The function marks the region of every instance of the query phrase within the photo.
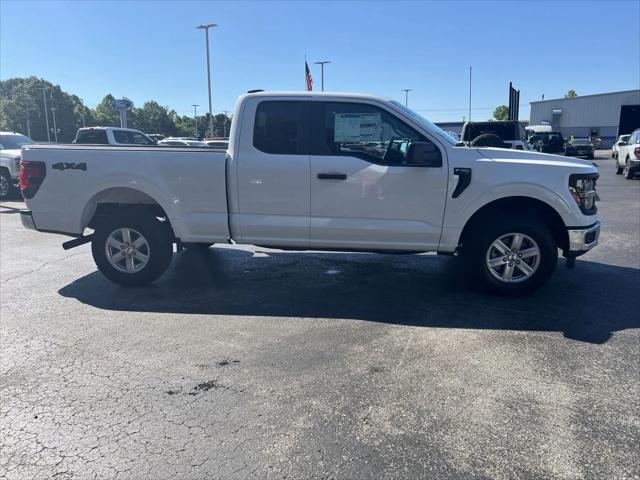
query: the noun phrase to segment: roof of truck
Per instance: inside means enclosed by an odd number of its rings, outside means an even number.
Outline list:
[[[257,96],[261,97],[270,96],[296,96],[303,97],[316,96],[339,97],[376,99],[377,100],[387,100],[386,98],[369,94],[359,93],[337,92],[328,92],[306,91],[251,91],[245,94],[247,96]]]

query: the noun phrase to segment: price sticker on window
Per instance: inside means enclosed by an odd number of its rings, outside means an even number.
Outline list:
[[[334,143],[363,142],[374,142],[382,140],[382,125],[380,113],[339,113],[335,115],[334,124]]]

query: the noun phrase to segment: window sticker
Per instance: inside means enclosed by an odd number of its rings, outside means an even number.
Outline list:
[[[336,113],[334,120],[334,143],[361,142],[373,142],[382,140],[382,125],[380,113]]]

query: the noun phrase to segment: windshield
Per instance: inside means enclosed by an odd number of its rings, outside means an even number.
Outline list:
[[[399,108],[427,131],[437,136],[443,141],[451,145],[454,145],[458,142],[440,128],[416,112],[403,105],[403,104],[394,100],[390,100],[390,103]]]
[[[35,142],[28,137],[23,135],[17,134],[12,134],[8,135],[0,135],[0,149],[17,150],[22,148],[22,146],[27,145],[35,144]]]
[[[504,141],[512,141],[517,140],[516,133],[515,123],[491,122],[468,122],[463,130],[463,141],[472,141],[477,137],[484,134],[491,134],[496,135]]]
[[[576,139],[575,139],[571,142],[575,145],[590,145],[591,141],[590,143],[589,139],[583,138],[578,138]]]

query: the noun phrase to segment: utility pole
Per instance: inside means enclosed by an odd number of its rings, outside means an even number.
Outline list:
[[[472,98],[471,94],[472,90],[472,68],[470,65],[469,70],[469,102],[468,121],[471,121],[471,98]]]
[[[228,115],[227,114],[231,112],[225,110],[225,111],[221,112],[224,114],[225,118],[223,124],[224,125],[223,127],[224,137],[227,138],[227,129],[226,124],[228,119]]]
[[[211,85],[210,64],[209,41],[209,29],[219,26],[216,24],[202,24],[195,28],[205,30],[206,54],[207,66],[208,92],[209,120],[210,136],[213,136],[213,126],[214,126],[212,110],[212,98]]]
[[[313,63],[321,65],[321,91],[324,91],[324,65],[332,62],[329,61],[318,61]]]
[[[55,115],[56,107],[51,107],[52,115],[53,115],[54,133],[55,143],[58,143],[58,137],[57,132],[56,119]]]
[[[86,127],[85,118],[85,109],[83,101],[83,99],[80,99],[81,105],[82,110],[81,111],[83,127],[84,128]]]
[[[46,97],[46,93],[47,87],[39,87],[41,88],[43,92],[44,110],[46,125],[47,136],[48,142],[51,142],[50,131],[49,127],[48,114],[47,104]]]
[[[405,107],[408,107],[408,93],[413,90],[409,89],[404,89],[401,91],[405,92]]]
[[[27,108],[27,115],[26,119],[27,123],[27,136],[31,138],[31,134],[30,119],[30,112],[28,106]]]
[[[198,129],[197,110],[197,106],[198,108],[199,104],[192,104],[193,108],[194,106],[194,111],[195,129],[195,137],[197,138],[199,137],[198,133]]]

